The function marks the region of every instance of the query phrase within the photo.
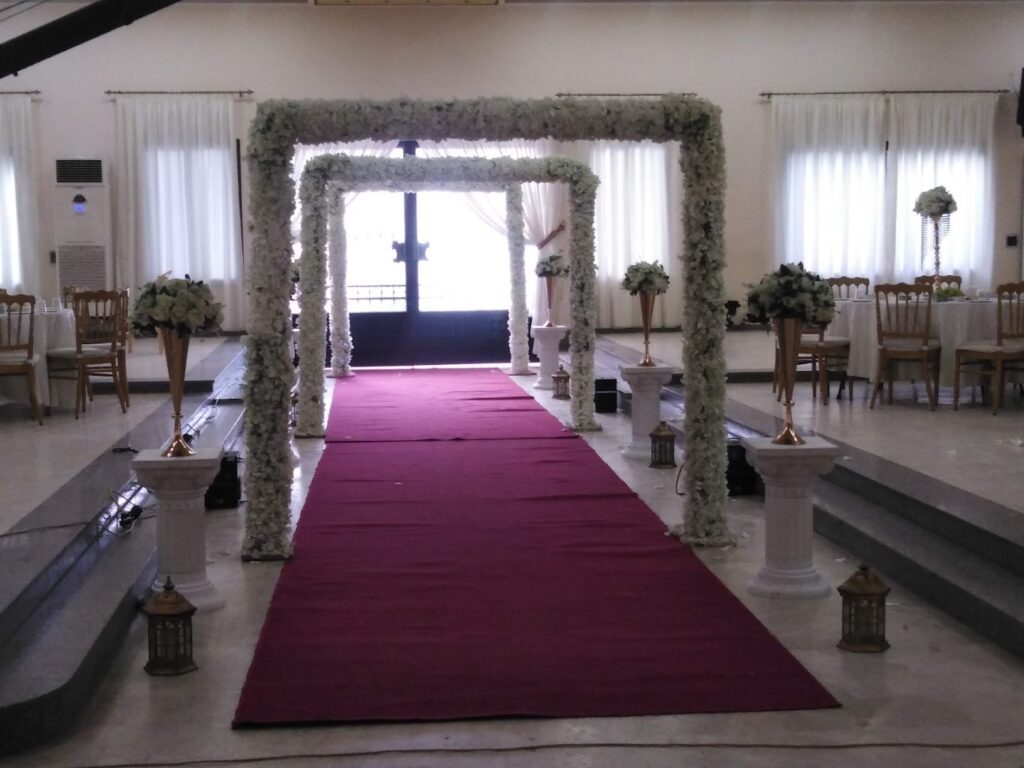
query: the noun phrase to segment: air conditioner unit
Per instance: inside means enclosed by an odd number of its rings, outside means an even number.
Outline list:
[[[59,285],[93,289],[109,289],[113,287],[113,273],[110,198],[106,164],[100,159],[56,159],[56,181],[53,191],[55,238]]]

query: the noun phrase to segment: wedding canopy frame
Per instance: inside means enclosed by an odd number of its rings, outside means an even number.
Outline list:
[[[655,98],[553,98],[526,100],[491,98],[442,101],[393,100],[267,101],[259,105],[249,135],[250,211],[253,222],[252,263],[249,272],[249,325],[246,340],[245,430],[249,460],[246,473],[247,515],[242,554],[244,560],[277,560],[291,554],[290,530],[292,462],[288,431],[290,392],[294,379],[289,352],[291,329],[289,303],[291,256],[290,218],[294,210],[294,186],[290,174],[295,145],[368,140],[533,140],[580,141],[603,140],[679,142],[685,201],[682,214],[685,236],[682,277],[685,398],[684,433],[684,517],[678,532],[689,543],[721,546],[732,541],[726,518],[726,436],[723,428],[725,395],[723,246],[725,167],[720,108],[700,97],[671,94]]]
[[[300,350],[299,383],[296,436],[312,437],[324,435],[323,364],[326,342],[324,311],[327,255],[329,250],[334,287],[332,299],[332,344],[338,351],[335,375],[346,375],[351,347],[344,280],[346,262],[344,228],[344,193],[366,190],[402,192],[428,190],[457,191],[505,191],[511,279],[510,328],[511,374],[529,373],[522,183],[566,183],[570,190],[572,317],[572,427],[580,432],[599,428],[593,417],[594,406],[593,353],[596,329],[586,319],[594,316],[594,206],[598,179],[585,164],[568,158],[514,159],[445,158],[441,159],[405,158],[401,159],[361,158],[329,153],[308,162],[300,180],[302,215]]]

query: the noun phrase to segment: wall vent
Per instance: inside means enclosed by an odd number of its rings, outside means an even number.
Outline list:
[[[103,165],[100,159],[56,159],[56,182],[64,184],[103,184]]]

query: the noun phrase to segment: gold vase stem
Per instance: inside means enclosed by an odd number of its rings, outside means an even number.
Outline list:
[[[161,328],[158,331],[162,339],[168,372],[169,386],[172,400],[174,431],[171,443],[162,454],[165,457],[178,457],[194,455],[195,451],[191,447],[184,439],[181,429],[181,412],[184,389],[184,383],[190,335],[186,333],[182,335],[171,329]]]
[[[638,365],[642,367],[652,367],[656,365],[649,352],[649,338],[652,325],[654,305],[657,293],[649,292],[641,292],[639,295],[641,304],[642,320],[643,340],[644,350],[642,359]]]
[[[796,374],[796,367],[802,331],[802,321],[790,318],[781,318],[774,321],[777,344],[777,353],[779,357],[779,384],[785,397],[785,412],[783,429],[773,440],[773,444],[788,445],[804,445],[804,440],[795,430],[792,411]]]

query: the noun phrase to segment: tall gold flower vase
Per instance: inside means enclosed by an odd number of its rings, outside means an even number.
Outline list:
[[[802,320],[790,318],[778,318],[773,321],[777,340],[777,351],[779,362],[778,374],[780,387],[785,398],[785,413],[784,428],[773,440],[773,444],[788,445],[801,445],[806,441],[795,432],[792,411],[794,390],[796,378],[796,368],[802,330]]]
[[[555,276],[545,276],[546,286],[547,308],[547,321],[543,327],[553,327],[554,325],[553,319],[554,309],[553,304],[555,288]]]
[[[639,292],[642,316],[642,324],[644,351],[639,366],[644,367],[651,367],[655,366],[655,362],[651,357],[649,351],[649,338],[652,325],[654,305],[657,294],[649,291]]]
[[[183,396],[185,375],[190,335],[187,333],[180,335],[173,329],[159,328],[158,332],[162,341],[168,372],[173,409],[174,432],[171,444],[163,453],[163,457],[179,457],[195,455],[195,452],[183,438],[181,428],[181,408]]]

